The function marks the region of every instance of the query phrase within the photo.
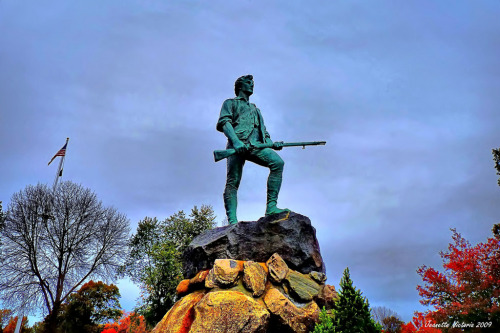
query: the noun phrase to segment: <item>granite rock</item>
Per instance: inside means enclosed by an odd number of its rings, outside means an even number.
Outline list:
[[[209,230],[193,239],[183,255],[183,268],[185,278],[193,278],[199,271],[211,269],[215,259],[230,259],[261,262],[265,262],[276,252],[287,264],[289,268],[305,274],[315,271],[325,273],[325,266],[320,251],[319,244],[316,237],[316,231],[308,217],[292,212],[285,212],[261,218],[255,222],[240,222],[236,224],[217,228]]]
[[[241,264],[234,260],[228,259],[216,259],[213,268],[215,281],[219,284],[225,286],[229,286],[235,283],[240,271],[242,270],[242,264]]]
[[[194,320],[194,306],[204,297],[205,293],[199,291],[189,294],[177,302],[175,304],[167,313],[164,317],[156,326],[151,333],[188,333]]]
[[[263,333],[267,331],[268,320],[270,315],[266,308],[258,302],[247,296],[239,292],[233,291],[219,291],[208,293],[195,307],[195,311],[194,320],[189,331],[191,333]]]
[[[264,292],[266,286],[267,278],[267,273],[263,267],[260,264],[250,261],[244,263],[244,269],[243,282],[246,288],[252,291],[252,295],[255,297],[260,297]]]
[[[203,270],[205,271],[201,271],[192,278],[190,280],[190,284],[194,284],[203,283],[208,275],[209,274],[209,270]]]
[[[315,281],[321,284],[323,284],[326,280],[327,279],[326,274],[314,271],[313,271],[308,274],[315,280]]]
[[[328,310],[332,309],[336,300],[338,300],[339,297],[333,285],[323,285],[319,293],[315,298],[315,300],[319,307],[321,308],[325,307]]]
[[[276,253],[269,258],[269,259],[266,263],[268,268],[270,277],[274,282],[279,283],[286,277],[289,271],[289,269],[287,265],[283,259]]]
[[[321,285],[316,282],[311,278],[307,275],[306,275],[290,270],[289,273],[285,279],[288,283],[293,295],[298,299],[304,302],[308,302],[318,295],[321,289]]]
[[[267,308],[272,315],[278,318],[282,328],[279,330],[281,331],[285,330],[289,332],[300,333],[306,333],[313,329],[315,324],[319,318],[319,307],[313,302],[308,303],[305,307],[300,308],[295,305],[284,295],[277,288],[270,288],[264,296],[264,302]]]
[[[190,284],[190,280],[186,279],[184,280],[182,280],[178,285],[176,289],[176,291],[178,295],[182,295],[186,294],[189,290]]]

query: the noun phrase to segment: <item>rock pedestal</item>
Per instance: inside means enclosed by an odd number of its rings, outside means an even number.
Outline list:
[[[330,309],[337,297],[334,286],[326,285],[325,269],[314,230],[308,217],[291,212],[262,218],[255,222],[241,222],[237,224],[211,230],[195,238],[184,255],[185,263],[184,267],[185,279],[178,285],[177,292],[181,298],[169,311],[152,332],[159,333],[203,333],[208,332],[233,333],[296,332],[305,333],[312,330],[319,317],[320,306]]]
[[[239,222],[238,224],[212,229],[194,238],[184,254],[184,276],[189,279],[201,270],[210,269],[216,259],[231,259],[248,261],[265,262],[275,253],[279,254],[287,263],[290,268],[305,274],[314,271],[325,273],[325,269],[316,235],[316,231],[308,217],[292,212],[286,212],[279,214],[261,218],[256,222]]]

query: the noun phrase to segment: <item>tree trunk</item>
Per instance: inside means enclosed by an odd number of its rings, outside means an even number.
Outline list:
[[[58,331],[59,324],[58,320],[58,316],[61,306],[60,302],[56,302],[53,307],[51,313],[45,317],[44,321],[44,325],[42,333],[57,333]]]

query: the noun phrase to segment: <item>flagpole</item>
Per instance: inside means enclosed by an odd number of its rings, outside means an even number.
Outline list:
[[[21,328],[22,322],[24,318],[24,316],[22,312],[18,315],[18,317],[14,333],[19,333]]]
[[[59,179],[61,175],[61,171],[64,163],[65,155],[61,158],[59,165],[54,182],[53,187],[53,192],[55,192],[57,185]],[[69,140],[69,138],[67,138],[65,146],[67,150],[67,144]]]

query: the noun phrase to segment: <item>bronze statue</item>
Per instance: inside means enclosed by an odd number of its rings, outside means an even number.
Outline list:
[[[224,195],[224,203],[229,224],[237,224],[237,193],[240,183],[244,164],[247,160],[269,168],[270,172],[267,183],[267,200],[265,216],[290,210],[277,208],[278,195],[281,187],[284,162],[274,150],[280,150],[285,146],[325,145],[325,142],[307,142],[293,143],[273,142],[267,132],[261,112],[254,104],[249,102],[249,98],[253,93],[254,82],[252,75],[246,75],[237,79],[235,83],[235,98],[227,99],[222,106],[219,119],[216,126],[217,130],[223,132],[228,139],[227,149],[223,151],[214,151],[214,156],[216,161],[227,158],[227,177]]]

